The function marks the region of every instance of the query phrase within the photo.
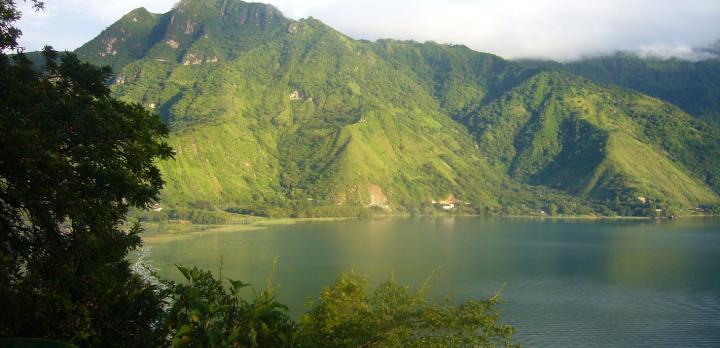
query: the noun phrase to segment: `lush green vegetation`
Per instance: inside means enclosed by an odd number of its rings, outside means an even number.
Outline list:
[[[372,293],[367,293],[367,279],[353,274],[341,274],[336,282],[323,289],[317,303],[311,305],[309,312],[296,321],[288,317],[286,307],[276,301],[270,281],[262,291],[252,291],[251,301],[241,295],[249,285],[235,280],[214,277],[210,272],[194,268],[179,267],[188,284],[168,284],[174,294],[172,307],[168,312],[165,329],[172,336],[171,345],[175,347],[222,347],[231,346],[254,347],[408,347],[511,346],[512,326],[499,324],[498,295],[482,301],[473,301],[460,305],[454,305],[447,301],[435,305],[426,299],[427,284],[416,291],[400,285],[391,279],[379,285]]]
[[[172,151],[163,140],[168,130],[157,116],[148,112],[140,105],[121,102],[111,97],[106,82],[111,74],[108,68],[98,68],[82,62],[74,55],[59,56],[50,49],[45,49],[45,69],[37,72],[23,54],[12,57],[0,53],[0,166],[0,303],[3,313],[0,317],[0,335],[59,339],[85,346],[144,346],[160,344],[162,336],[153,328],[162,312],[162,304],[155,294],[155,288],[130,271],[126,255],[141,243],[139,225],[123,228],[129,207],[143,208],[155,200],[163,183],[154,161],[170,158]]]
[[[457,306],[450,305],[449,300],[439,305],[430,303],[426,299],[427,283],[416,292],[398,284],[392,279],[380,284],[373,293],[367,295],[367,279],[351,274],[341,274],[337,281],[324,289],[311,311],[300,319],[298,331],[298,341],[301,346],[312,347],[424,347],[511,346],[511,337],[514,331],[511,326],[498,324],[499,314],[496,307],[498,303],[498,294],[484,301],[473,301]]]
[[[627,215],[628,208],[634,215],[637,208],[650,208],[651,202],[666,202],[665,209],[700,206],[717,202],[715,179],[717,175],[716,154],[720,148],[717,142],[710,144],[710,139],[717,139],[717,130],[664,103],[628,90],[595,85],[589,81],[559,72],[544,72],[534,76],[499,99],[483,106],[465,121],[477,135],[480,150],[496,160],[495,164],[517,180],[556,188],[578,195],[589,196],[615,210],[614,214]]]
[[[657,98],[665,100],[681,108],[686,112],[694,116],[716,125],[720,124],[720,52],[716,43],[714,47],[700,50],[699,54],[705,53],[704,59],[697,61],[693,61],[676,58],[644,57],[634,53],[620,52],[613,55],[588,58],[564,64],[545,61],[524,61],[527,66],[550,66],[563,69],[569,72],[583,76],[602,84],[613,84],[633,89]]]
[[[680,59],[642,58],[632,54],[619,53],[613,56],[589,59],[569,64],[565,67],[571,72],[585,76],[599,82],[615,84],[631,88],[655,97],[671,102],[691,114],[716,125],[720,124],[720,58],[708,59],[695,62]]]
[[[367,216],[373,214],[436,214],[446,211],[437,203],[449,197],[456,203],[450,213],[496,214],[547,214],[552,203],[560,214],[655,215],[655,209],[680,211],[718,203],[718,129],[693,119],[668,104],[629,91],[556,73],[547,67],[530,67],[458,46],[384,40],[373,42],[352,40],[314,19],[288,20],[271,6],[233,1],[184,1],[167,14],[153,15],[142,9],[135,10],[78,50],[81,57],[95,63],[112,65],[119,71],[111,89],[117,98],[142,104],[159,112],[172,130],[169,142],[177,151],[176,160],[158,163],[167,183],[161,197],[167,218],[200,221],[217,221],[207,216],[189,217],[194,202],[209,202],[219,211],[234,209],[265,216],[321,217],[326,216]],[[116,42],[109,54],[106,43]]]

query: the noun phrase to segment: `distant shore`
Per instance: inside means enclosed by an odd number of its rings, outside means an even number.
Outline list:
[[[330,218],[256,218],[245,223],[239,222],[233,222],[222,224],[181,224],[163,221],[161,222],[143,222],[144,233],[142,235],[143,241],[151,243],[164,242],[197,236],[208,233],[238,232],[260,230],[270,226],[289,225],[304,222],[317,221],[340,221],[354,218],[346,217],[332,217]]]
[[[344,217],[302,218],[255,218],[245,223],[239,222],[233,222],[222,224],[181,224],[169,222],[142,222],[145,233],[141,234],[144,241],[150,243],[159,243],[198,236],[208,233],[241,232],[261,230],[271,226],[289,225],[306,222],[341,221],[355,219],[411,218],[415,217],[428,218],[451,218],[458,217],[522,219],[545,220],[584,220],[591,221],[612,220],[619,221],[624,220],[645,221],[658,220],[672,220],[667,217],[656,218],[652,217],[620,216],[567,215],[553,216],[523,215],[500,215],[496,216],[480,215],[432,215],[422,216],[400,215],[380,215],[368,218]],[[717,218],[719,215],[678,215],[675,219],[700,218]]]

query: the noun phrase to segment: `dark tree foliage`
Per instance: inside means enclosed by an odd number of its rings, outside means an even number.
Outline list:
[[[157,344],[162,337],[154,334],[161,312],[161,304],[156,289],[131,272],[126,255],[141,243],[139,224],[126,229],[125,217],[130,206],[142,208],[155,201],[163,182],[154,161],[171,157],[173,151],[164,141],[167,129],[157,116],[146,111],[139,105],[125,103],[112,98],[106,83],[111,76],[110,68],[99,68],[82,62],[72,54],[59,54],[47,47],[44,52],[46,63],[43,71],[37,71],[24,55],[0,56],[0,210],[0,335],[52,338],[72,342],[82,346],[145,346]],[[3,46],[14,47],[14,34],[3,27]],[[3,10],[10,8],[7,2],[3,2]]]
[[[19,29],[14,26],[14,22],[20,18],[21,13],[16,6],[16,1],[12,0],[0,0],[0,52],[4,51],[7,49],[12,50],[19,49],[17,40],[21,33]],[[43,1],[35,0],[30,0],[36,10],[42,9],[44,5]]]

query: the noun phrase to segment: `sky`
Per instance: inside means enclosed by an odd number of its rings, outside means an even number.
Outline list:
[[[475,50],[493,53],[506,58],[543,58],[565,61],[622,50],[639,52],[643,54],[696,59],[705,57],[693,48],[705,46],[720,39],[720,0],[414,0],[368,0],[358,1],[336,0],[268,0],[287,16],[294,19],[312,16],[356,39],[370,39],[387,38],[457,44],[463,44]],[[73,50],[91,39],[124,14],[137,7],[146,7],[150,12],[161,13],[169,11],[178,0],[46,0],[46,10],[36,13],[24,4],[24,16],[18,24],[24,34],[19,42],[28,50],[36,50],[47,44],[62,50]]]

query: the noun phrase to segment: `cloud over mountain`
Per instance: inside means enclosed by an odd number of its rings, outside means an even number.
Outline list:
[[[688,52],[693,53],[691,48],[705,45],[720,37],[720,2],[713,0],[691,0],[682,2],[670,0],[609,0],[598,2],[563,0],[423,0],[419,1],[399,0],[369,0],[360,2],[345,0],[277,0],[272,2],[289,17],[296,18],[314,16],[352,37],[368,39],[387,38],[413,39],[420,41],[431,40],[443,43],[461,43],[477,50],[495,53],[507,58],[536,57],[566,60],[620,50],[638,50],[666,56],[688,57]],[[165,12],[173,6],[174,0],[88,0],[56,0],[49,3],[46,13],[33,14],[28,11],[21,24],[26,34],[22,42],[30,49],[37,49],[46,42],[63,49],[74,49],[112,22],[116,18],[136,7],[144,6],[153,12]]]

